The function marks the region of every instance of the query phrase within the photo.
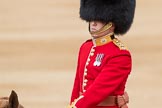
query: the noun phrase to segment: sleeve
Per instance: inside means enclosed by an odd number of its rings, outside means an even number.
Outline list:
[[[84,96],[75,102],[75,104],[76,108],[96,108],[97,105],[101,102],[107,97],[111,95],[115,90],[117,90],[121,83],[127,79],[129,74],[131,70],[131,58],[130,54],[126,54],[125,53],[121,54],[116,54],[115,56],[111,57],[108,58],[107,62],[103,68],[100,73],[97,77],[94,82],[86,91],[83,95]]]
[[[78,59],[76,73],[75,78],[72,91],[71,99],[70,103],[71,103],[76,99],[79,97],[80,85],[79,71],[80,55],[81,49],[80,47],[80,49]]]

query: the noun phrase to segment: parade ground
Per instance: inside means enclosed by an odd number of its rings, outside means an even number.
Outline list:
[[[0,3],[0,72],[0,97],[5,96],[9,96],[11,90],[15,90],[18,94],[20,103],[27,108],[65,108],[68,104],[70,100],[71,91],[75,74],[78,53],[80,45],[86,40],[92,38],[88,32],[88,23],[87,23],[79,18],[79,0],[13,0],[1,0]],[[161,12],[162,10],[161,6],[162,2],[161,0],[138,0],[137,3],[135,18],[132,27],[128,33],[123,36],[119,36],[119,38],[128,48],[131,52],[133,61],[132,73],[130,74],[126,88],[130,97],[129,108],[161,108],[162,104],[162,41],[162,16]]]

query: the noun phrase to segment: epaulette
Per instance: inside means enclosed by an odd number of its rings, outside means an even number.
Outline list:
[[[116,38],[115,39],[114,37],[113,42],[120,50],[128,50],[128,49],[121,41]]]

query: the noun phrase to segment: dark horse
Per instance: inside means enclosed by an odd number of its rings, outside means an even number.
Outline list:
[[[25,108],[23,106],[19,104],[18,97],[15,91],[12,91],[9,97],[1,97],[0,100],[0,108]]]

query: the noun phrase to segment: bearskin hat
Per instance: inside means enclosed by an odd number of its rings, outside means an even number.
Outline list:
[[[87,22],[91,21],[95,21],[95,20],[104,22],[108,23],[109,22],[113,22],[115,25],[115,34],[123,34],[127,32],[131,26],[131,25],[133,21],[135,11],[136,1],[134,0],[81,0],[80,4],[80,15],[81,19],[86,20]]]

